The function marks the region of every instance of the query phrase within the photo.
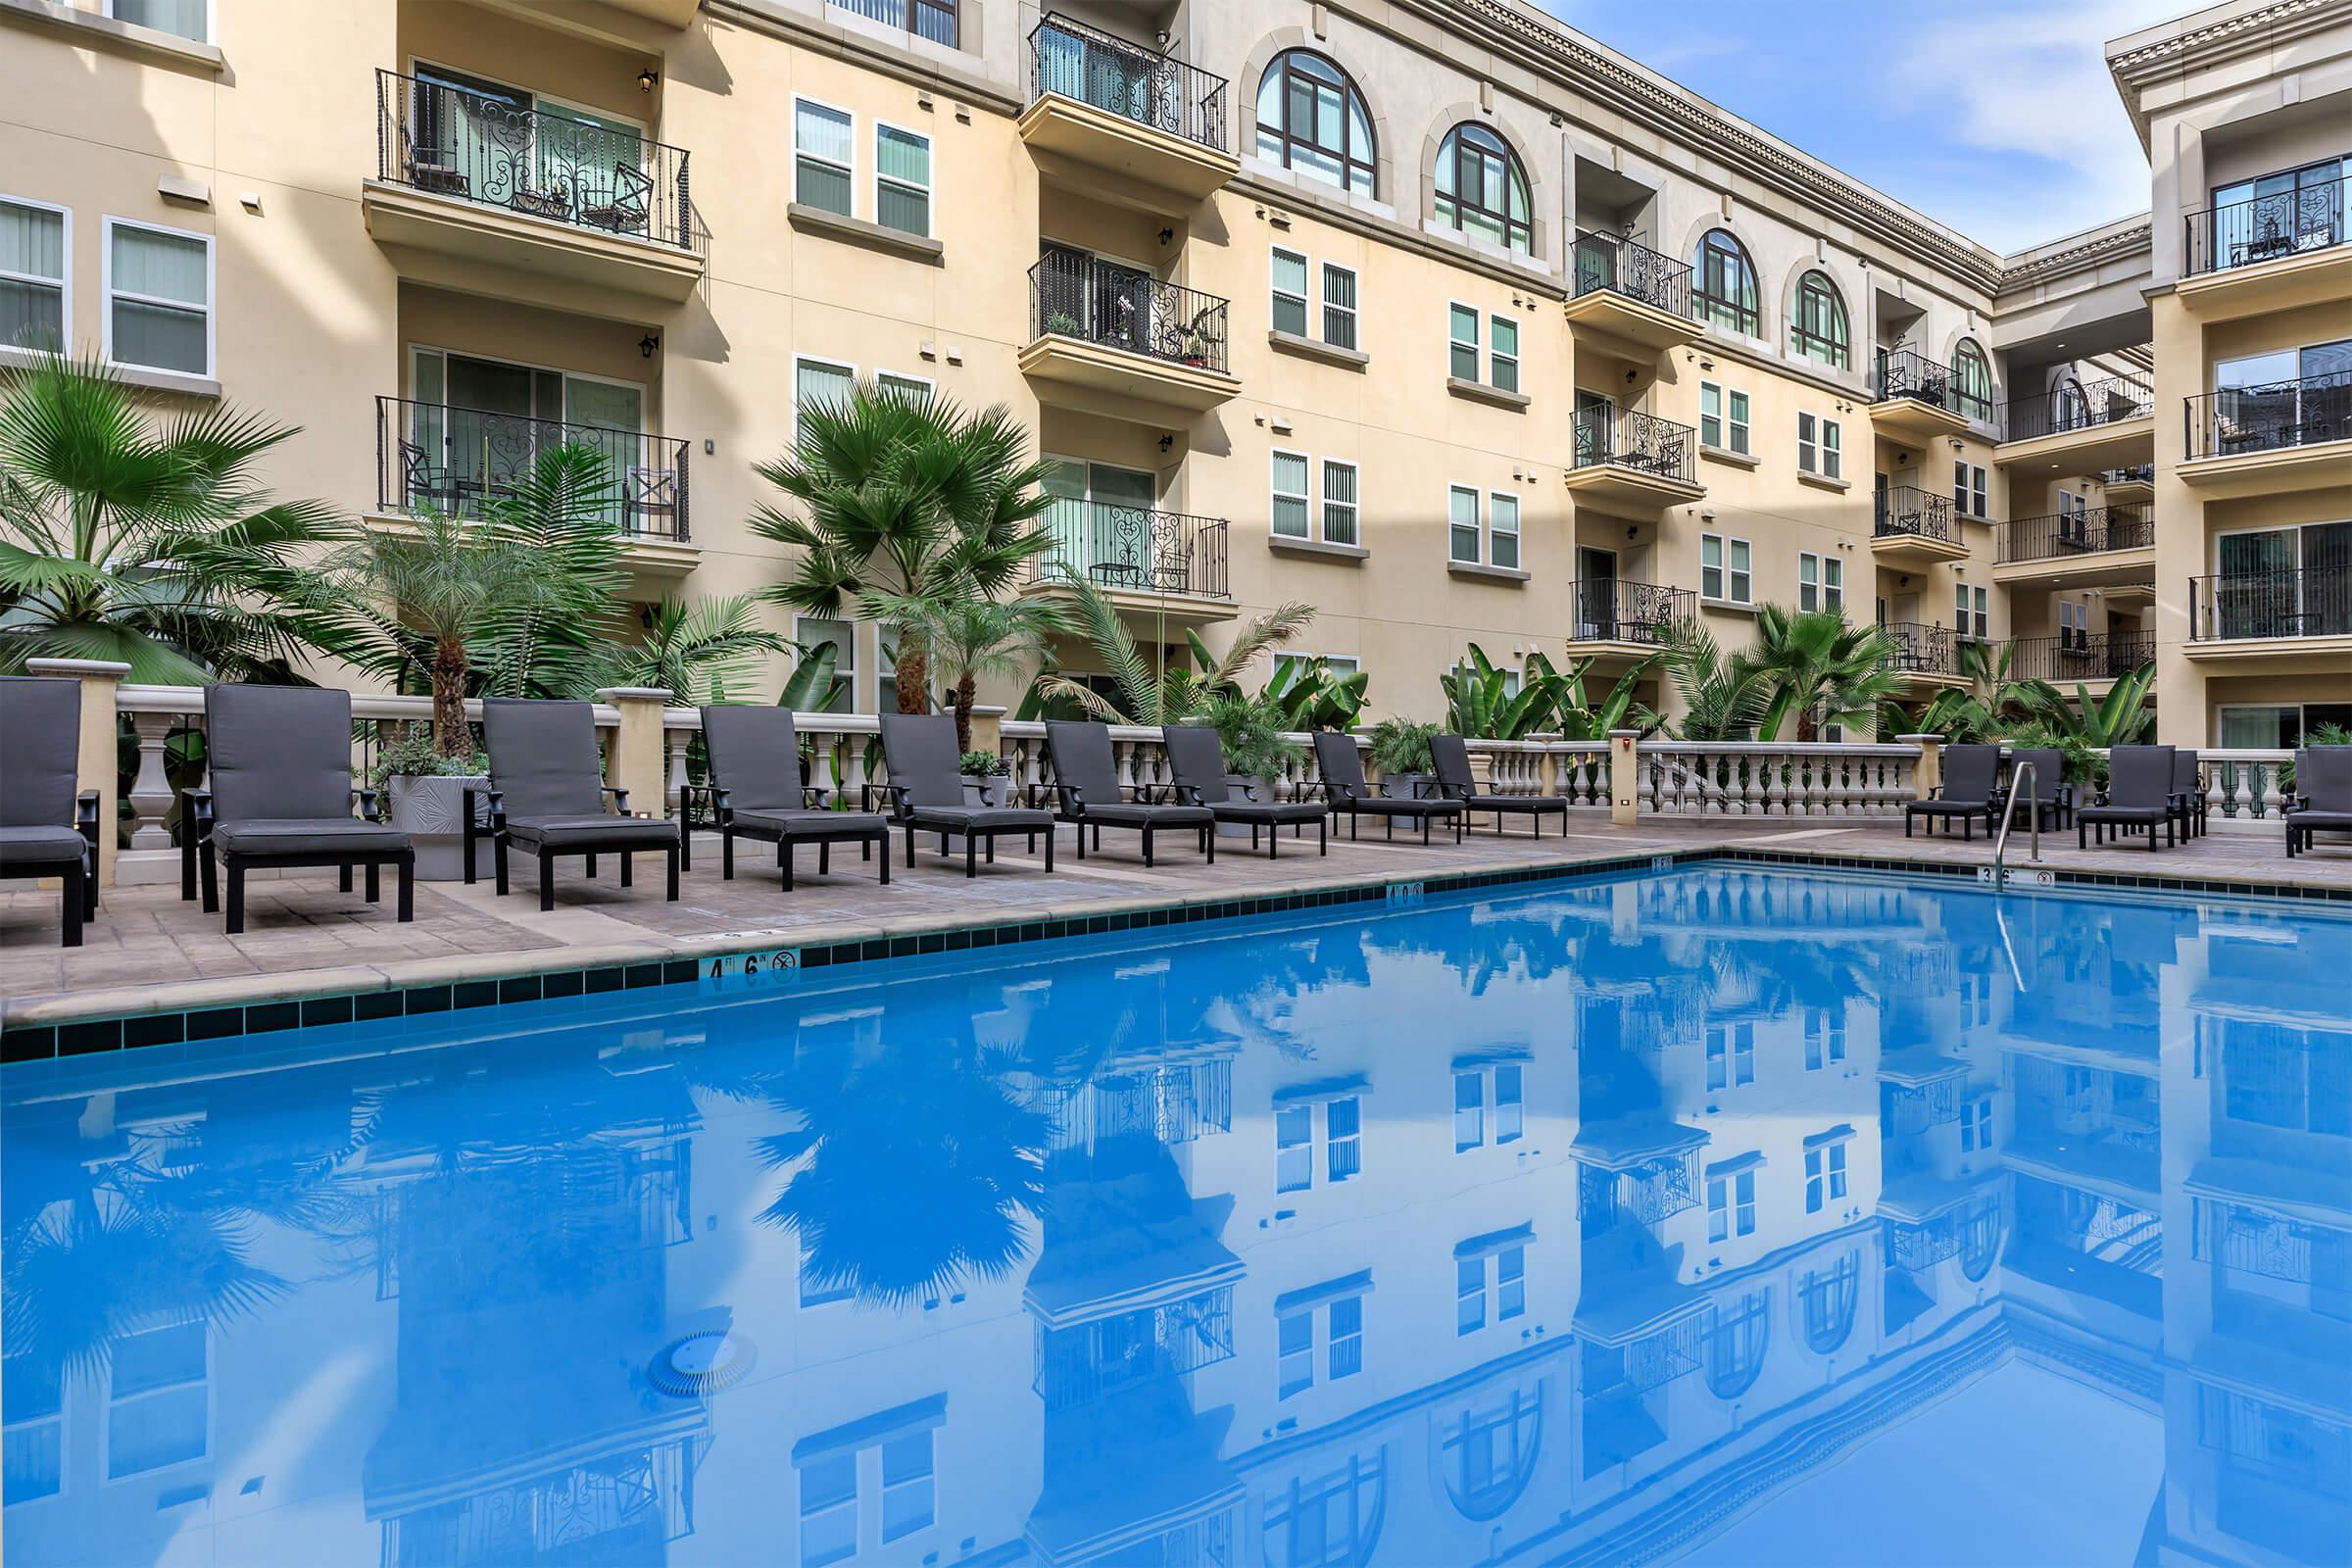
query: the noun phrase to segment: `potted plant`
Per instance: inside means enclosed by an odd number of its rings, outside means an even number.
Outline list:
[[[1434,771],[1429,742],[1439,731],[1438,725],[1392,716],[1377,723],[1368,735],[1370,759],[1379,775],[1381,794],[1396,798],[1414,798]]]
[[[411,836],[416,852],[416,876],[426,881],[459,881],[464,875],[464,791],[487,788],[487,754],[471,749],[460,756],[442,756],[428,727],[411,726],[405,735],[378,750],[371,782],[385,796],[387,819]],[[491,842],[483,837],[475,846],[476,875],[491,874]],[[484,818],[483,803],[476,801],[476,819]]]
[[[1082,335],[1079,320],[1067,312],[1054,311],[1047,317],[1047,331],[1052,334],[1074,336]]]
[[[1226,772],[1226,783],[1238,799],[1246,794],[1263,802],[1277,800],[1279,780],[1305,757],[1305,748],[1283,732],[1279,703],[1262,694],[1256,697],[1227,696],[1214,701],[1201,718],[1218,732]],[[1224,822],[1217,825],[1220,836],[1249,837],[1251,831],[1247,823]]]
[[[1181,357],[1188,366],[1204,368],[1208,363],[1210,352],[1218,342],[1213,316],[1220,307],[1208,307],[1197,314],[1181,332]]]
[[[1010,768],[1008,762],[998,754],[982,750],[971,750],[960,754],[959,764],[967,805],[992,806],[1006,804]]]

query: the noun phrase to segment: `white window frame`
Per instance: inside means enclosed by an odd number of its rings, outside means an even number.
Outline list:
[[[1447,372],[1449,378],[1477,383],[1484,349],[1481,339],[1485,312],[1468,301],[1447,300],[1448,346]],[[1454,335],[1456,312],[1468,312],[1472,331],[1471,337],[1465,340]],[[1466,377],[1459,374],[1455,368],[1455,352],[1466,347],[1470,352],[1471,373]]]
[[[1824,417],[1819,422],[1821,433],[1821,477],[1842,481],[1842,433],[1840,420]]]
[[[1963,514],[1967,513],[1969,502],[1969,474],[1970,465],[1963,459],[1954,459],[1954,500],[1956,510]],[[2061,489],[2058,511],[2063,514],[2066,510],[2065,492]]]
[[[1520,1062],[1496,1062],[1487,1070],[1488,1095],[1493,1107],[1494,1143],[1498,1146],[1520,1141],[1525,1135],[1526,1099],[1525,1064]],[[1506,1102],[1500,1092],[1502,1074],[1507,1071],[1515,1075],[1515,1095]],[[1509,1115],[1504,1115],[1507,1102]]]
[[[73,212],[71,208],[0,190],[0,203],[50,213],[61,217],[61,275],[53,279],[35,274],[0,270],[0,281],[10,281],[40,288],[57,288],[60,296],[60,352],[70,352],[74,341],[73,293],[73,270],[74,256]],[[26,352],[15,344],[0,344],[0,352]]]
[[[797,646],[809,646],[809,639],[802,633],[806,621],[821,619],[847,627],[850,667],[845,673],[837,663],[836,676],[846,676],[846,713],[859,713],[863,711],[859,687],[859,627],[864,623],[854,616],[833,615],[826,616],[796,612],[793,619],[792,639]]]
[[[1515,492],[1493,490],[1487,495],[1487,514],[1482,529],[1488,564],[1500,569],[1523,570],[1522,533],[1523,519],[1520,498]],[[1510,540],[1512,560],[1507,564],[1500,562],[1495,551],[1496,539],[1506,537]],[[1508,528],[1498,525],[1498,505],[1507,504],[1511,516]]]
[[[1454,1152],[1459,1155],[1489,1145],[1486,1075],[1482,1069],[1474,1068],[1455,1068],[1451,1073],[1452,1118]],[[1477,1087],[1477,1104],[1473,1106],[1463,1104],[1459,1098],[1459,1088],[1466,1077]],[[1475,1136],[1469,1143],[1462,1142],[1462,1118],[1465,1114],[1475,1115]]]
[[[1724,389],[1721,383],[1702,379],[1699,384],[1699,437],[1701,446],[1723,451],[1723,430]],[[1710,393],[1714,399],[1715,411],[1710,415],[1707,406]],[[1707,431],[1711,420],[1715,428],[1711,439]]]
[[[850,162],[844,167],[852,212],[842,215],[857,220],[857,198],[859,187],[858,170],[855,157],[858,143],[858,117],[854,109],[803,93],[795,93],[792,98],[791,163],[790,203],[802,206],[798,182],[798,167],[802,154],[798,139],[799,108],[805,104],[849,117],[849,134]],[[820,155],[809,154],[812,160],[833,168],[833,160]]]
[[[891,390],[887,383],[895,382],[911,387],[919,386],[926,395],[935,394],[937,389],[936,378],[884,368],[878,368],[875,373],[875,380],[878,388],[886,392]]]
[[[1984,466],[1971,465],[1972,491],[1970,515],[1981,519],[1988,517],[1988,470]]]
[[[168,375],[191,375],[207,380],[217,379],[217,331],[218,325],[217,252],[214,235],[137,220],[123,219],[109,215],[103,219],[102,251],[102,356],[108,367]],[[112,276],[113,236],[119,227],[201,241],[206,258],[206,300],[204,308],[206,363],[202,372],[191,372],[172,368],[136,365],[116,359],[113,307],[117,297]],[[126,293],[122,298],[182,312],[189,310],[186,302]]]
[[[1798,556],[1798,594],[1797,607],[1800,612],[1813,612],[1821,608],[1820,587],[1822,558],[1814,552],[1800,552]]]
[[[849,372],[853,394],[860,375],[859,368],[853,362],[847,362],[820,355],[795,353],[792,357],[792,386],[791,415],[788,430],[788,448],[797,448],[800,412],[799,401],[799,372],[804,364],[812,365]]]
[[[1275,1192],[1278,1197],[1310,1191],[1314,1184],[1315,1107],[1310,1103],[1274,1106],[1273,1119],[1275,1147]],[[1284,1119],[1292,1116],[1303,1117],[1303,1136],[1294,1140],[1285,1138]],[[1303,1163],[1303,1179],[1294,1182],[1286,1175],[1286,1164],[1295,1159]]]
[[[1314,489],[1316,473],[1315,459],[1309,454],[1299,450],[1274,448],[1269,451],[1269,532],[1275,539],[1311,540],[1317,536],[1314,501]],[[1301,530],[1296,534],[1285,532],[1275,526],[1273,501],[1277,500],[1298,500],[1301,510]],[[1277,460],[1294,459],[1301,466],[1302,488],[1295,494],[1275,489]]]
[[[188,40],[182,35],[122,18],[117,14],[118,0],[106,0],[105,13],[109,20],[122,22],[124,25],[140,27],[149,32],[155,32],[202,45],[218,47],[218,0],[207,0],[204,37]]]
[[[1522,360],[1519,351],[1520,323],[1517,318],[1500,312],[1490,312],[1486,327],[1487,339],[1488,385],[1518,395],[1522,392],[1519,375]],[[1509,326],[1514,346],[1512,352],[1505,354],[1500,350],[1497,327]],[[1510,369],[1510,385],[1504,387],[1501,371],[1506,363]]]
[[[1834,609],[1842,612],[1844,606],[1843,591],[1842,559],[1835,555],[1825,554],[1823,558],[1822,604],[1825,609]]]
[[[209,1319],[194,1318],[110,1336],[110,1340],[131,1338],[138,1334],[193,1326],[200,1328],[204,1346],[204,1368],[199,1378],[143,1390],[118,1397],[115,1391],[115,1371],[111,1356],[106,1370],[97,1459],[103,1486],[111,1488],[167,1474],[186,1466],[210,1462],[217,1448],[217,1403],[212,1396],[216,1370],[214,1337]],[[193,1387],[202,1388],[205,1398],[204,1446],[200,1453],[116,1476],[112,1469],[111,1431],[118,1405],[139,1403]]]
[[[1321,505],[1311,514],[1319,536],[1325,543],[1339,543],[1350,548],[1362,548],[1362,531],[1360,514],[1361,476],[1359,466],[1355,462],[1325,458],[1320,461]],[[1357,499],[1338,503],[1331,499],[1329,480],[1334,469],[1345,469],[1352,479],[1351,492]],[[1349,538],[1335,541],[1330,530],[1331,512],[1335,507],[1344,510],[1348,517]]]
[[[1332,346],[1362,353],[1360,323],[1362,280],[1360,270],[1325,260],[1320,265],[1318,285],[1321,291],[1323,341]],[[1351,292],[1357,303],[1349,306],[1336,306],[1331,301],[1329,283],[1334,272],[1346,274],[1353,285]],[[1348,342],[1341,345],[1330,329],[1335,316],[1345,316],[1348,323]]]
[[[1723,605],[1749,606],[1753,604],[1753,576],[1754,555],[1752,541],[1743,537],[1708,532],[1701,532],[1701,598]],[[1705,564],[1705,548],[1710,540],[1719,546],[1720,563],[1712,568]],[[1746,595],[1733,595],[1731,585],[1735,573],[1748,578]],[[1746,553],[1746,566],[1735,567],[1731,562],[1735,545]],[[1710,594],[1706,591],[1707,574],[1711,570],[1717,574],[1719,592]]]
[[[1752,400],[1747,392],[1727,387],[1725,391],[1725,423],[1730,452],[1741,456],[1752,456]],[[1734,413],[1736,407],[1743,409],[1743,413]]]
[[[1313,324],[1314,261],[1306,252],[1282,245],[1270,245],[1269,250],[1269,316],[1273,315],[1272,302],[1296,299],[1298,304],[1299,328],[1295,335],[1311,339]],[[1301,288],[1296,295],[1282,288],[1277,279],[1276,265],[1279,259],[1295,259],[1299,265]]]
[[[1275,1343],[1277,1402],[1282,1402],[1311,1391],[1316,1383],[1317,1343],[1314,1308],[1310,1305],[1277,1315]],[[1283,1335],[1292,1326],[1304,1326],[1304,1344],[1286,1349]],[[1302,1368],[1303,1377],[1294,1378],[1289,1370],[1295,1365]]]
[[[874,117],[868,122],[873,127],[875,150],[872,189],[869,194],[871,220],[881,227],[881,213],[880,192],[884,183],[907,190],[920,189],[924,197],[925,226],[919,237],[932,238],[936,235],[937,165],[938,142],[930,131]],[[880,140],[885,129],[920,139],[923,143],[931,175],[929,182],[919,187],[901,179],[884,175],[881,170]],[[853,151],[856,145],[855,119],[853,115]],[[797,198],[797,153],[796,149],[795,193]],[[853,182],[852,199],[855,204],[856,187]],[[909,232],[893,227],[892,232]]]
[[[1796,440],[1798,468],[1801,472],[1818,473],[1818,431],[1819,419],[1810,412],[1800,411],[1796,414],[1797,429]]]
[[[937,1527],[939,1517],[938,1507],[939,1492],[938,1480],[939,1458],[936,1428],[924,1427],[916,1431],[888,1435],[874,1446],[878,1490],[878,1513],[877,1526],[881,1542],[886,1544],[906,1540]],[[910,1441],[918,1437],[924,1442],[928,1463],[920,1477],[891,1482],[888,1476],[886,1452],[891,1444]],[[890,1522],[890,1503],[892,1494],[917,1486],[926,1487],[930,1494],[929,1516],[924,1522],[903,1528],[893,1535]]]
[[[1447,488],[1447,516],[1448,564],[1481,565],[1485,560],[1486,531],[1481,489],[1475,485],[1449,480]],[[1473,514],[1470,522],[1474,535],[1474,553],[1467,558],[1454,553],[1453,529],[1458,525],[1453,521],[1451,502],[1457,494],[1466,494],[1471,498]]]

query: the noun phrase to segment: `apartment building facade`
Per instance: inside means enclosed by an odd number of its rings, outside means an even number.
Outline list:
[[[1498,663],[1589,657],[1604,678],[1647,656],[1667,619],[1695,614],[1729,647],[1747,642],[1759,604],[1833,605],[1890,627],[1910,699],[1961,683],[1963,642],[2016,640],[2016,670],[2099,690],[2160,644],[2166,724],[2214,743],[2218,709],[2263,693],[2300,725],[2352,694],[2352,658],[2308,616],[2268,663],[2189,654],[2187,590],[2199,553],[2155,542],[2182,496],[2160,476],[2180,395],[2164,373],[2148,220],[2007,259],[1879,195],[1645,70],[1508,0],[1033,6],[963,0],[412,0],[318,13],[280,0],[5,0],[0,191],[19,343],[39,332],[102,354],[167,399],[220,397],[305,427],[271,471],[277,487],[374,515],[477,505],[548,444],[584,440],[611,455],[636,602],[750,593],[783,575],[783,550],[746,527],[802,404],[866,376],[1011,409],[1054,462],[1053,546],[1024,592],[1084,576],[1111,593],[1146,647],[1176,651],[1292,600],[1319,611],[1295,650],[1370,671],[1372,710],[1436,715],[1442,675],[1476,642]],[[2343,5],[2299,6],[2326,58],[2271,63],[2315,167],[2350,22]],[[887,700],[888,627],[775,612],[775,629],[839,647],[855,708]],[[2247,273],[2295,270],[2313,323],[2345,300],[2341,262],[2246,256]],[[2294,506],[2347,513],[2323,451]],[[2261,473],[2222,510],[2281,506]],[[2231,145],[2278,141],[2257,115]]]

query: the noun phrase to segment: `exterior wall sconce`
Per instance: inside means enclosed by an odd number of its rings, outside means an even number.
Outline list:
[[[642,92],[649,94],[653,91],[659,80],[659,74],[650,68],[645,68],[637,75],[636,80]]]
[[[638,345],[642,357],[650,360],[660,348],[660,338],[649,330],[641,339]]]

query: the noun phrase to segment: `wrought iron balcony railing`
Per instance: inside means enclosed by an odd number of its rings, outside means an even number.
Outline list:
[[[1874,532],[1878,537],[1916,536],[1957,544],[1961,535],[1953,515],[1952,497],[1912,486],[1894,486],[1876,494],[1874,505]]]
[[[1222,371],[1228,369],[1228,301],[1159,280],[1147,271],[1099,260],[1082,252],[1054,247],[1030,270],[1030,338],[1052,334],[1075,338],[1164,362]]]
[[[1074,1407],[1158,1376],[1186,1374],[1234,1356],[1231,1285],[1126,1313],[1059,1328],[1035,1325],[1033,1388],[1051,1411]]]
[[[2148,632],[2107,633],[2063,632],[2056,636],[2012,639],[2009,676],[2018,680],[2036,679],[2057,684],[2122,678],[2155,659],[2154,636]]]
[[[828,0],[833,7],[891,27],[903,29],[929,41],[953,47],[958,46],[958,0]]]
[[[2153,484],[2154,468],[2153,463],[2130,466],[2102,470],[2096,477],[2104,484],[2113,485],[2129,483]]]
[[[1696,483],[1697,433],[1693,428],[1642,413],[1598,405],[1576,412],[1574,418],[1574,466],[1579,469],[1606,466],[1686,483]]]
[[[1226,150],[1229,83],[1221,76],[1059,14],[1048,12],[1031,34],[1030,102],[1050,92],[1068,97],[1147,126],[1218,151]]]
[[[1880,350],[1874,366],[1873,390],[1877,401],[1910,398],[1935,407],[1952,407],[1950,368],[1910,350]]]
[[[2192,642],[2352,635],[2352,564],[2304,568],[2195,577],[2189,581],[2190,635]]]
[[[2228,388],[2184,400],[2185,457],[2190,460],[2227,457],[2308,446],[2352,438],[2352,370],[2335,372],[2240,388]]]
[[[1996,562],[2002,564],[2069,558],[2101,552],[2148,548],[2153,542],[2153,508],[2143,502],[2012,519],[1998,526]]]
[[[2003,441],[2019,441],[2056,433],[2089,429],[2148,416],[2153,410],[2153,387],[2135,378],[2118,377],[2086,383],[2070,379],[2040,395],[2011,401],[2005,408],[2000,436]]]
[[[1691,313],[1692,268],[1619,236],[1579,229],[1574,245],[1574,291],[1576,298],[1597,291],[1609,291],[1688,319]]]
[[[1884,622],[1879,627],[1891,649],[1891,666],[1897,674],[1956,675],[1960,673],[1954,635],[1948,626],[1911,622]],[[1919,1096],[1918,1103],[1935,1111],[1935,1120],[1948,1120],[1958,1115],[1956,1100],[1948,1106],[1925,1089],[1907,1088],[1898,1092],[1898,1102],[1906,1096]]]
[[[1047,584],[1082,579],[1105,589],[1229,600],[1228,552],[1229,527],[1226,520],[1099,502],[1061,502],[1049,512],[1043,524],[1054,541],[1048,551],[1031,558],[1030,582]]]
[[[2242,268],[2344,244],[2348,237],[2346,219],[2347,195],[2352,193],[2352,180],[2338,179],[2222,205],[2187,215],[2185,221],[2184,275],[2192,276]]]
[[[648,139],[631,127],[571,115],[517,98],[495,96],[433,80],[377,71],[378,174],[382,181],[525,215],[584,230],[631,237],[703,255],[707,239],[692,214],[687,151]]]
[[[605,459],[612,495],[609,509],[614,525],[632,535],[684,541],[688,539],[688,443],[640,432],[389,397],[376,398],[377,504],[387,512],[435,511],[477,519],[488,504],[511,492],[544,455],[564,446],[584,447]]]
[[[1617,579],[1580,580],[1572,584],[1570,641],[1608,641],[1662,645],[1668,627],[1692,617],[1696,612],[1696,591]]]

